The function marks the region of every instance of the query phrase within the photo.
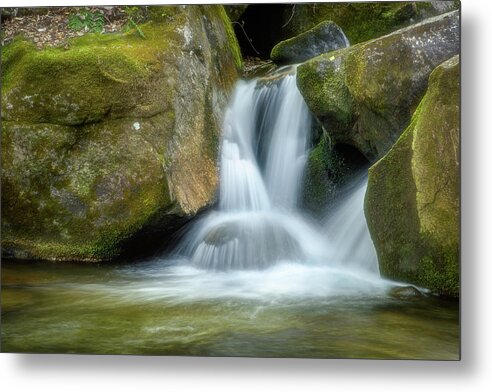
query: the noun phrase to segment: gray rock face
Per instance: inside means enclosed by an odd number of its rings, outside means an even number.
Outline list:
[[[272,49],[271,58],[275,63],[282,65],[300,63],[324,53],[350,46],[348,40],[343,32],[338,25],[331,21],[324,21],[311,29],[297,36],[279,43]]]
[[[317,116],[331,136],[333,141],[351,145],[355,147],[365,155],[368,160],[374,161],[382,157],[392,146],[408,124],[412,114],[426,90],[429,76],[433,69],[444,61],[459,53],[460,41],[460,31],[459,10],[424,20],[424,21],[374,40],[319,56],[298,67],[298,86],[312,112]]]

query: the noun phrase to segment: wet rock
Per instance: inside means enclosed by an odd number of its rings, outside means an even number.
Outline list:
[[[206,233],[202,239],[199,234],[194,241],[191,263],[199,268],[218,270],[264,269],[270,267],[280,261],[291,260],[301,260],[304,256],[301,245],[280,222],[259,217],[234,220],[217,223],[213,222],[201,229]]]
[[[333,21],[325,21],[299,35],[279,43],[272,49],[271,58],[274,62],[280,65],[300,63],[324,53],[349,46],[349,43],[342,30]]]
[[[416,287],[412,286],[401,286],[397,287],[394,287],[389,290],[389,295],[394,298],[401,299],[409,299],[421,297],[423,296],[422,294]]]

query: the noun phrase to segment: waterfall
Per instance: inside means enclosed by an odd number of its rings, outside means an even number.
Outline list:
[[[364,176],[355,180],[349,190],[344,196],[339,204],[336,205],[332,212],[326,220],[324,225],[326,234],[330,240],[334,250],[332,257],[344,266],[357,270],[370,272],[379,274],[379,269],[376,252],[367,227],[363,209],[364,198],[367,186],[367,177]]]
[[[230,108],[226,112],[222,145],[221,150],[220,207],[221,211],[247,211],[268,210],[275,206],[281,206],[287,208],[295,208],[307,155],[307,142],[311,125],[311,115],[297,87],[295,74],[288,74],[282,78],[266,83],[255,81],[240,81],[236,87]]]
[[[209,213],[195,224],[177,249],[178,253],[184,255],[194,267],[203,269],[224,270],[264,269],[281,262],[308,263],[356,268],[368,272],[377,272],[377,263],[362,211],[364,191],[359,189],[343,203],[329,228],[325,229],[308,220],[298,208],[303,176],[308,154],[311,125],[311,115],[296,85],[295,67],[279,76],[238,82],[224,120],[220,154],[220,185],[218,209]]]

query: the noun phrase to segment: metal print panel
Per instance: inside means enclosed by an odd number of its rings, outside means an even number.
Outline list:
[[[385,2],[29,8],[2,8],[2,185],[1,348],[3,352],[216,356],[454,360],[460,359],[459,299],[460,287],[460,3],[455,1]]]

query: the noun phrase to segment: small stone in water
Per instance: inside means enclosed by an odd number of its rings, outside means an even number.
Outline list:
[[[413,298],[422,297],[422,293],[416,288],[413,286],[402,286],[398,287],[393,287],[393,288],[389,290],[389,295],[392,297],[400,299]]]

